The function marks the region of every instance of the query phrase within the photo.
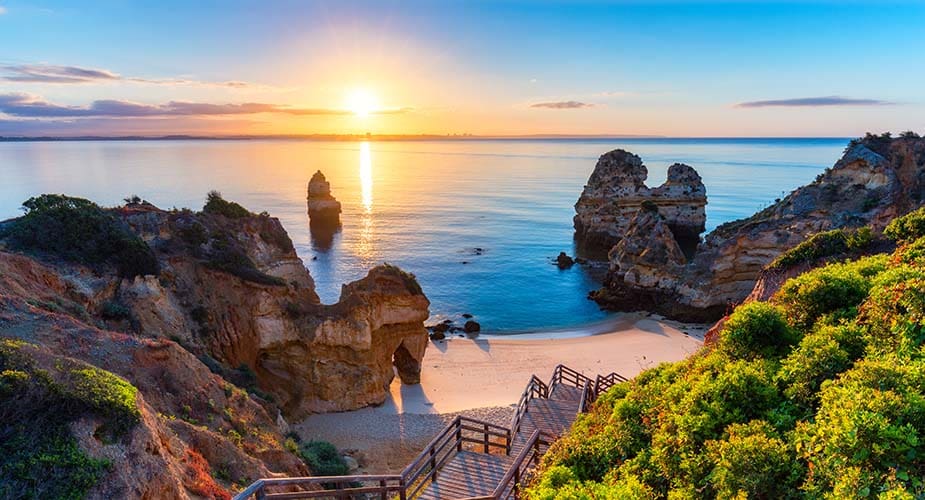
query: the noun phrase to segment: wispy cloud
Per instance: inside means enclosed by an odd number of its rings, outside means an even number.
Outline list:
[[[2,79],[6,81],[15,82],[40,83],[63,83],[67,84],[119,80],[120,76],[109,71],[97,69],[91,69],[72,66],[42,65],[33,65],[14,65],[1,67],[6,74]]]
[[[105,69],[87,68],[75,66],[69,66],[42,64],[0,65],[0,80],[4,81],[22,83],[80,84],[113,82],[119,81],[151,85],[182,86],[213,87],[244,88],[256,86],[248,82],[238,81],[222,81],[214,82],[183,78],[147,78],[131,76],[123,76],[119,74]]]
[[[866,99],[850,98],[838,96],[823,96],[821,97],[813,97],[771,100],[753,101],[736,104],[735,107],[742,108],[783,107],[815,107],[838,106],[877,106],[894,104],[893,102],[875,99]]]
[[[8,12],[6,8],[2,6],[0,6],[0,15],[3,15],[7,13]]]
[[[529,106],[532,108],[561,109],[576,109],[589,108],[594,106],[593,104],[576,101],[558,101],[556,102],[544,102],[532,104]]]
[[[610,98],[615,98],[626,97],[634,94],[632,92],[622,91],[602,91],[594,94],[595,97]]]
[[[316,115],[345,115],[353,113],[348,110],[328,108],[302,108],[279,104],[261,103],[212,103],[173,101],[156,105],[117,100],[97,100],[86,106],[67,106],[51,103],[38,96],[22,93],[0,94],[0,112],[10,116],[24,118],[68,118],[103,117],[141,118],[145,117],[246,115],[266,113],[284,114],[301,116]],[[398,114],[410,112],[412,108],[396,108],[374,111],[373,114]]]

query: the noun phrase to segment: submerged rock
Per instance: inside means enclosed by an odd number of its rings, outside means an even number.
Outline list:
[[[665,213],[664,207],[647,205],[651,214],[644,214],[640,207],[620,220],[584,214],[581,228],[600,228],[592,234],[621,235],[608,254],[609,269],[602,288],[591,295],[604,307],[620,310],[650,310],[677,319],[696,321],[712,321],[722,316],[732,305],[745,299],[752,290],[761,271],[779,255],[814,233],[839,228],[854,228],[867,225],[880,232],[890,220],[920,206],[925,198],[925,139],[911,137],[892,139],[881,136],[870,136],[850,143],[842,158],[810,184],[797,189],[781,200],[750,217],[721,225],[705,237],[692,254],[687,252],[679,235],[676,213]],[[636,157],[627,153],[622,164],[627,168],[610,170],[618,179],[610,183],[591,175],[595,186],[629,186],[627,178],[638,179],[641,165],[635,162]],[[675,186],[696,186],[700,179],[684,169],[675,169]],[[681,220],[700,221],[698,214]],[[693,232],[699,223],[684,225]],[[591,206],[581,200],[578,205]],[[608,215],[616,212],[602,209]]]

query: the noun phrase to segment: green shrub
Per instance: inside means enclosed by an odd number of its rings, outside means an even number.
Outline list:
[[[708,454],[713,466],[710,476],[710,483],[715,491],[715,497],[719,499],[754,498],[778,498],[797,497],[792,493],[801,482],[804,471],[800,464],[793,463],[792,457],[793,453],[788,443],[779,437],[772,427],[766,422],[758,420],[743,424],[732,424],[727,429],[728,437],[722,440],[711,441],[707,443]]]
[[[100,311],[101,316],[105,319],[114,320],[130,319],[132,313],[131,309],[123,303],[115,300],[111,300],[104,303],[101,308]]]
[[[309,441],[301,445],[298,453],[315,476],[339,476],[346,475],[349,471],[347,464],[335,446],[330,443],[323,441]]]
[[[842,325],[840,326],[826,326],[804,337],[797,348],[792,351],[782,362],[778,377],[785,386],[785,395],[807,409],[814,409],[818,402],[818,391],[824,381],[833,379],[839,374],[850,368],[854,361],[860,358],[863,353],[865,344],[865,331],[857,326]]]
[[[240,246],[236,244],[230,236],[222,235],[211,240],[211,247],[205,264],[210,268],[232,274],[244,280],[260,284],[274,286],[286,286],[285,280],[269,275],[258,270],[255,264]]]
[[[813,262],[825,258],[843,255],[852,252],[860,252],[868,248],[874,240],[871,230],[867,226],[856,229],[837,229],[814,234],[801,243],[778,256],[767,268],[772,269],[786,269],[796,265]]]
[[[781,310],[774,305],[764,302],[751,302],[738,307],[727,320],[720,334],[719,345],[721,349],[736,358],[749,358],[781,355],[795,342],[794,333],[788,325]]]
[[[814,421],[799,423],[795,436],[797,453],[812,466],[813,473],[808,478],[806,488],[811,494],[838,489],[861,497],[887,488],[892,480],[921,493],[925,492],[921,474],[925,449],[925,367],[922,361],[904,363],[895,358],[859,362],[836,382],[824,386],[821,393],[821,406]]]
[[[884,270],[888,259],[884,256],[873,256],[853,262],[832,264],[812,270],[786,282],[771,300],[782,307],[787,318],[797,327],[807,331],[821,320],[851,319],[857,314],[856,308],[866,299],[872,285],[872,277]]]
[[[238,203],[225,200],[220,192],[212,190],[207,195],[207,201],[203,208],[203,212],[207,213],[221,215],[233,219],[246,218],[254,215],[249,211]]]
[[[158,273],[158,263],[151,248],[112,214],[88,200],[60,195],[45,194],[28,200],[23,203],[25,215],[11,222],[3,231],[13,249],[52,255],[68,261],[91,266],[109,263],[116,266],[121,276],[128,278],[141,275]]]
[[[925,235],[925,206],[905,215],[892,220],[887,226],[884,231],[884,235],[898,242],[909,242],[921,238]]]

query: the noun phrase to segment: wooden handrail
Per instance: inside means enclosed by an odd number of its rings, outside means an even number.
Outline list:
[[[545,383],[535,375],[532,376],[520,398],[510,424],[510,433],[517,434],[520,429],[520,425],[524,415],[528,412],[528,405],[530,400],[538,398],[548,398],[550,390],[550,386]]]
[[[532,376],[520,398],[509,428],[481,420],[460,416],[456,417],[442,429],[400,474],[278,478],[259,479],[234,496],[232,500],[247,500],[298,499],[328,497],[349,498],[353,495],[378,494],[382,500],[394,495],[400,500],[412,499],[437,477],[439,470],[457,453],[462,451],[465,443],[480,446],[482,452],[489,453],[494,449],[510,455],[513,437],[519,433],[524,416],[529,410],[530,401],[540,398],[547,399],[556,385],[565,384],[582,389],[578,412],[586,412],[599,395],[614,385],[628,380],[617,373],[591,378],[562,364],[556,366],[548,385],[536,376]],[[531,463],[537,461],[541,455],[541,447],[550,445],[554,437],[548,437],[537,428],[520,451],[491,495],[470,498],[466,500],[496,500],[519,495],[519,489],[524,482]],[[284,486],[297,487],[316,487],[310,490],[272,493],[267,488]]]

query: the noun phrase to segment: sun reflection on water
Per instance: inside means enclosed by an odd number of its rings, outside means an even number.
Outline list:
[[[361,200],[363,207],[362,219],[359,238],[355,252],[369,264],[374,259],[373,236],[373,189],[372,162],[370,150],[370,146],[368,142],[362,142],[360,146],[360,161],[359,172],[361,188]]]
[[[360,168],[359,172],[361,184],[362,202],[367,214],[371,214],[373,202],[373,189],[372,166],[369,142],[362,142],[360,146]]]

